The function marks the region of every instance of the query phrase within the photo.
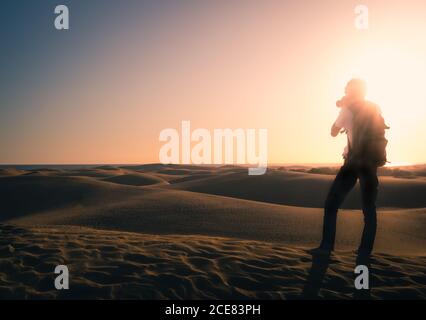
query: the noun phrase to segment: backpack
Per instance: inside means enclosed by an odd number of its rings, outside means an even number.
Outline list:
[[[359,165],[370,165],[378,167],[384,166],[387,162],[386,148],[388,141],[385,137],[385,130],[389,129],[385,122],[377,105],[368,101],[365,101],[349,106],[349,108],[353,115],[353,130],[352,145],[349,144],[349,151],[348,160]]]

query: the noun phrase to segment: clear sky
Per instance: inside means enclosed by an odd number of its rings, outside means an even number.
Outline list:
[[[301,163],[340,162],[345,139],[343,135],[333,140],[329,135],[330,127],[338,112],[334,102],[342,96],[345,82],[354,76],[363,77],[369,85],[369,98],[379,104],[389,125],[389,160],[395,163],[426,163],[426,2],[422,0],[366,0],[361,2],[369,7],[369,29],[361,31],[354,27],[356,1],[325,1],[186,0],[60,1],[2,0],[0,4],[0,164],[69,163],[135,163],[158,162],[158,152],[162,145],[158,138],[160,131],[166,128],[180,128],[181,120],[190,120],[193,128],[267,128],[269,133],[269,163]],[[70,12],[70,31],[57,31],[54,27],[54,8],[58,3],[68,5]]]

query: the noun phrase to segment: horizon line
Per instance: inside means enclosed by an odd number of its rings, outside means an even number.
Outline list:
[[[132,163],[105,163],[99,162],[101,163],[0,163],[0,166],[130,166],[153,165],[162,165],[191,166],[250,166],[254,164],[193,164],[175,163],[165,164],[158,162]],[[291,162],[287,163],[283,162],[284,163],[272,163],[267,165],[268,167],[277,166],[293,166],[297,165],[302,166],[323,165],[332,166],[340,166],[344,163],[322,162]],[[407,162],[395,162],[394,164],[390,163],[384,167],[401,166],[407,166],[426,165],[426,162],[411,163]]]

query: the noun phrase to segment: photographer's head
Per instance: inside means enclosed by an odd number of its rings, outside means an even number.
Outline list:
[[[366,95],[366,84],[364,80],[356,78],[352,78],[347,84],[345,88],[345,94],[350,97],[358,99],[364,99]]]

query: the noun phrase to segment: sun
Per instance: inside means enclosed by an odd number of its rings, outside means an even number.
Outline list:
[[[355,77],[364,79],[367,83],[367,99],[377,103],[380,107],[387,124],[391,127],[387,134],[389,141],[388,153],[392,163],[410,163],[407,159],[412,157],[413,150],[419,153],[416,157],[421,158],[419,149],[414,144],[426,134],[419,123],[426,119],[426,91],[424,87],[426,82],[426,62],[411,52],[393,47],[385,48],[368,48],[347,57],[344,64],[348,66],[338,79],[342,86],[351,78]]]

